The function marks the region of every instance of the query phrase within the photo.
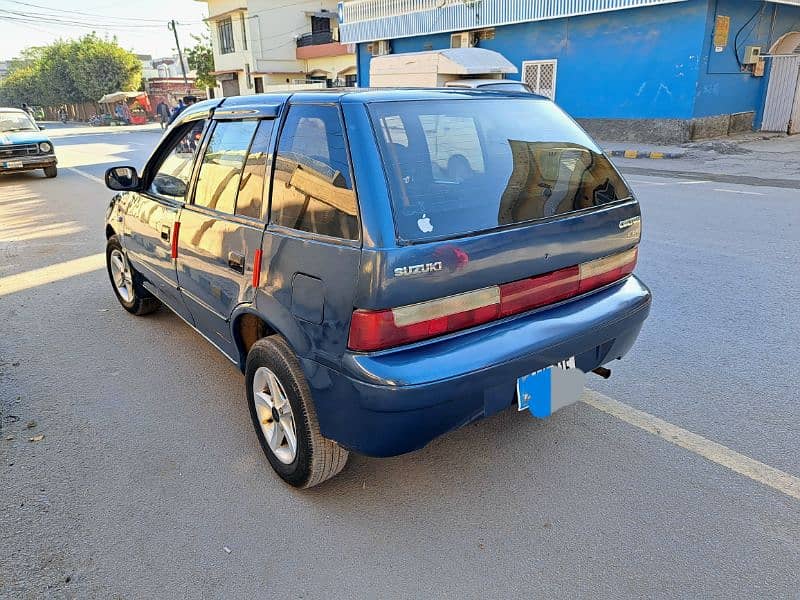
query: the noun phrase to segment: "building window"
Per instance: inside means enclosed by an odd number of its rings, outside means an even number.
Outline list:
[[[247,33],[247,26],[245,14],[241,14],[241,24],[242,46],[243,50],[248,50]]]
[[[220,54],[224,54],[233,53],[235,50],[232,22],[231,17],[218,22],[217,24],[219,40]]]
[[[263,82],[263,78],[261,77],[255,77],[254,79],[255,91],[257,93],[263,93],[264,91]]]
[[[315,16],[311,16],[312,33],[329,33],[331,30],[330,22],[330,18],[326,18]]]
[[[556,88],[557,60],[538,60],[534,61],[523,61],[523,67],[522,80],[537,94],[555,100]]]
[[[357,75],[353,74],[354,75],[346,75],[345,78],[345,83],[346,87],[356,87],[357,85]]]

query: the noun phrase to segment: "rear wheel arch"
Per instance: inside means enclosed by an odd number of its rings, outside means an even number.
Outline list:
[[[234,314],[231,320],[233,337],[238,353],[238,363],[240,370],[244,371],[247,355],[255,342],[265,337],[275,334],[279,332],[258,313],[253,309],[249,308],[245,308]]]
[[[253,344],[258,340],[276,334],[280,335],[298,358],[308,356],[312,346],[311,342],[296,322],[296,318],[279,303],[269,296],[261,295],[258,302],[266,304],[258,309],[253,304],[240,304],[232,313],[230,319],[231,332],[238,354],[238,363],[240,370],[244,371],[248,353]]]

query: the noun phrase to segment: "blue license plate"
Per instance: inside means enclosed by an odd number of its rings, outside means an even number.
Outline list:
[[[533,416],[542,419],[547,418],[558,410],[578,401],[584,386],[584,373],[575,367],[575,359],[573,357],[567,360],[517,379],[517,389],[518,411],[529,410]]]

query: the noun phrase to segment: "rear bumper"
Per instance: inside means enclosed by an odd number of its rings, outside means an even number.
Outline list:
[[[346,354],[341,372],[307,359],[302,363],[310,385],[323,435],[350,449],[370,456],[391,456],[419,449],[438,436],[475,420],[501,411],[514,401],[517,378],[573,356],[578,367],[586,372],[625,355],[634,343],[650,309],[651,297],[649,290],[634,276],[625,281],[578,300],[431,342],[370,355]]]
[[[0,173],[19,172],[43,168],[57,165],[57,157],[53,154],[50,155],[30,156],[11,158],[3,158],[0,162]],[[7,163],[13,163],[16,162],[21,162],[23,166],[14,168],[6,167]]]

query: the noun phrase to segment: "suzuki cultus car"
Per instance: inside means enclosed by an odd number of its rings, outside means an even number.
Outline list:
[[[650,291],[633,275],[640,236],[640,209],[629,188],[595,143],[553,103],[539,96],[490,91],[442,89],[314,92],[227,98],[199,103],[181,113],[141,172],[131,167],[113,167],[105,174],[108,187],[119,192],[109,206],[106,226],[108,271],[119,302],[132,314],[144,315],[164,305],[185,320],[243,371],[247,401],[258,438],[272,468],[287,482],[298,487],[314,486],[341,471],[350,451],[383,458],[420,449],[439,435],[512,406],[542,418],[578,399],[586,372],[609,373],[601,366],[624,356],[633,344],[650,309]]]

